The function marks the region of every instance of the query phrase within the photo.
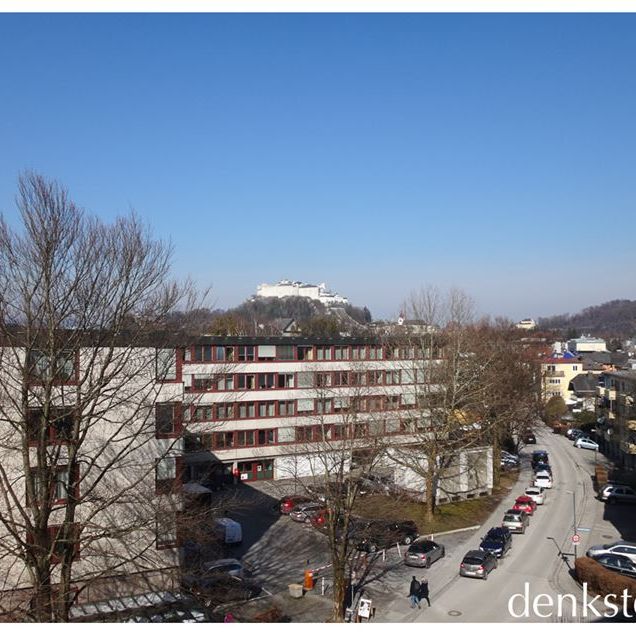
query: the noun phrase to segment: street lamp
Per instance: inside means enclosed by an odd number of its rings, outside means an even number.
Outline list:
[[[577,534],[576,510],[576,498],[575,491],[569,491],[569,490],[565,492],[572,494],[573,508],[573,535]],[[577,558],[577,543],[573,543],[574,551],[574,555],[575,561]]]

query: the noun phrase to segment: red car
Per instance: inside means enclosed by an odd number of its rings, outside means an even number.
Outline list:
[[[289,515],[294,508],[298,505],[304,503],[308,503],[312,501],[309,497],[300,495],[292,495],[281,498],[279,502],[279,509],[280,513],[285,515]]]
[[[527,496],[521,496],[516,499],[515,503],[512,508],[514,510],[518,510],[526,512],[529,515],[533,515],[533,514],[537,507],[536,503],[531,497]]]

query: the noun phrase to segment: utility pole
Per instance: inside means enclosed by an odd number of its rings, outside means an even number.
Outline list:
[[[578,534],[577,533],[576,510],[576,498],[575,491],[572,491],[573,503],[573,536]],[[578,544],[574,542],[574,555],[575,561],[577,558],[577,548]]]

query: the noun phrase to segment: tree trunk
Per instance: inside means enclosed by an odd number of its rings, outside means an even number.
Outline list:
[[[430,523],[433,521],[435,512],[435,499],[436,495],[435,490],[435,479],[432,471],[428,469],[425,481],[426,494],[425,507],[425,522]]]
[[[334,564],[333,570],[334,580],[333,603],[332,618],[332,622],[344,622],[345,609],[346,603],[352,599],[345,599],[347,593],[348,583],[345,572],[345,562],[337,566]]]

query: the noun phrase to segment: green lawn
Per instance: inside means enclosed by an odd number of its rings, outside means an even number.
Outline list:
[[[445,504],[438,507],[433,522],[428,524],[424,522],[424,504],[403,499],[398,499],[381,495],[370,495],[360,498],[356,504],[355,513],[360,516],[367,518],[376,518],[402,520],[409,519],[415,521],[421,534],[434,534],[451,530],[482,524],[502,500],[516,484],[518,477],[518,472],[502,474],[500,487],[490,496]]]

